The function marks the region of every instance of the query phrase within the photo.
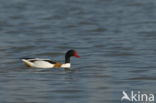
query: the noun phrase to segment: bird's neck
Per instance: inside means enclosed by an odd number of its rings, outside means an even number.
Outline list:
[[[65,63],[70,63],[70,56],[66,55],[65,58]]]

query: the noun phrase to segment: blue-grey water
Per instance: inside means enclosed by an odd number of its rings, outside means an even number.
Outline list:
[[[123,90],[130,92],[131,90],[144,92],[145,93],[156,93],[156,19],[156,0],[0,0],[0,103],[120,103]],[[31,69],[27,67],[21,62],[19,58],[24,57],[33,57],[48,58],[62,62],[64,62],[64,53],[71,48],[77,50],[81,58],[71,58],[72,66],[71,71],[66,71],[62,68],[54,69]]]

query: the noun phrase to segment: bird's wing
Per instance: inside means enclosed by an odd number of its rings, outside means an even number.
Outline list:
[[[51,60],[46,59],[48,60],[42,60],[48,62],[52,64],[56,64],[58,62]]]

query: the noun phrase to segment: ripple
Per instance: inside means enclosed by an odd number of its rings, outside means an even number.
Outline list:
[[[134,78],[130,78],[127,80],[156,80],[156,77],[136,77]]]
[[[64,53],[60,53],[50,52],[46,52],[42,53],[37,53],[36,56],[57,56],[64,55]]]
[[[105,56],[134,56],[136,54],[126,52],[124,53],[113,53],[105,54]]]
[[[82,98],[84,96],[61,96],[64,98],[72,98],[70,99],[78,98]]]
[[[19,47],[15,47],[9,48],[14,52],[24,51],[27,50],[31,50],[35,48],[35,46],[21,46]]]
[[[55,90],[52,92],[63,93],[75,93],[84,92],[81,90]]]
[[[74,25],[70,24],[71,25],[67,25],[64,27],[69,28],[74,28],[78,26]]]
[[[92,23],[84,21],[78,23],[81,25],[91,25]]]
[[[132,70],[134,71],[129,71],[135,73],[140,73],[150,71],[148,70]]]
[[[104,32],[108,30],[105,28],[98,28],[90,31],[95,32]]]

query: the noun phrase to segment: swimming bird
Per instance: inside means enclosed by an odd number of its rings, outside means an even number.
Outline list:
[[[33,58],[22,58],[22,60],[28,67],[39,68],[70,68],[71,66],[70,62],[70,58],[73,56],[79,58],[80,57],[77,52],[78,51],[72,50],[70,50],[66,52],[65,57],[65,64],[62,64],[59,62],[48,59]]]

